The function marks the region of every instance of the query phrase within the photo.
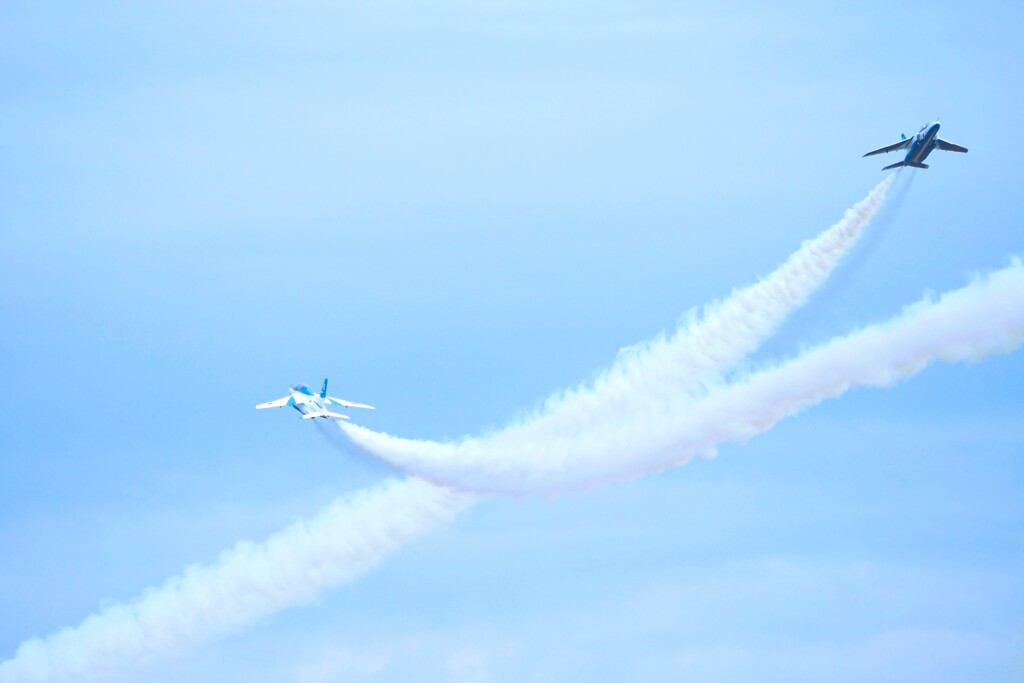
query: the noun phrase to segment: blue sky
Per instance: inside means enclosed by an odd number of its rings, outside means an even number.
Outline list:
[[[292,414],[253,411],[295,382],[331,378],[332,393],[379,406],[362,424],[404,436],[437,439],[491,428],[612,361],[618,349],[673,326],[681,315],[763,275],[865,195],[890,159],[858,157],[941,115],[944,137],[970,148],[969,155],[934,154],[899,205],[874,224],[870,242],[758,357],[776,358],[896,313],[927,290],[943,292],[1019,253],[1022,88],[1021,8],[1012,3],[845,6],[837,3],[440,4],[223,3],[66,6],[14,2],[0,10],[0,329],[0,360],[7,389],[0,402],[0,645],[6,659],[24,639],[76,624],[106,603],[127,599],[244,538],[259,539],[393,473],[338,449]],[[356,582],[177,659],[145,680],[623,680],[1005,680],[1024,676],[1024,506],[1020,501],[1024,363],[1019,352],[973,365],[937,366],[889,391],[857,390],[705,461],[623,485],[556,498],[491,498]]]

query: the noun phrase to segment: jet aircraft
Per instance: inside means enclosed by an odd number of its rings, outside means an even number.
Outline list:
[[[867,153],[864,157],[898,150],[907,149],[906,157],[903,161],[885,167],[881,170],[887,170],[907,166],[917,168],[927,169],[929,166],[923,163],[933,149],[964,153],[968,152],[967,148],[949,142],[936,137],[941,124],[937,121],[923,126],[915,136],[909,139],[903,134],[900,141]]]
[[[325,379],[321,390],[319,394],[314,394],[306,384],[299,384],[292,386],[289,396],[257,405],[256,409],[276,408],[287,406],[291,406],[302,414],[302,419],[322,418],[331,420],[350,419],[349,416],[329,410],[328,406],[335,404],[352,408],[375,409],[372,406],[327,396],[328,379]]]

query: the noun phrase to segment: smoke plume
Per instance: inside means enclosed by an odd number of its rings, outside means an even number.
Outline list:
[[[448,521],[472,502],[472,497],[414,479],[390,480],[377,487],[334,502],[313,518],[293,524],[260,543],[240,542],[226,551],[212,565],[187,567],[181,574],[130,602],[114,605],[86,618],[79,626],[63,629],[48,637],[25,641],[10,660],[0,664],[0,682],[106,681],[137,677],[140,672],[176,653],[210,639],[243,629],[257,620],[294,605],[308,602],[325,589],[354,580],[396,549]]]
[[[675,395],[662,391],[667,385],[661,378],[679,376],[678,360],[664,354],[646,354],[619,372],[628,395],[608,406],[597,392],[580,391],[574,396],[572,412],[560,408],[488,435],[447,443],[401,439],[349,424],[342,427],[356,446],[410,473],[467,490],[512,493],[552,492],[593,486],[682,464],[698,454],[711,455],[718,444],[741,441],[768,429],[784,417],[857,386],[886,386],[920,371],[931,361],[974,360],[1015,349],[1024,338],[1024,266],[1016,259],[1009,267],[978,279],[962,289],[919,302],[888,323],[870,326],[811,350],[790,361],[728,384],[693,389],[681,383]],[[650,378],[657,378],[658,391],[648,392]]]

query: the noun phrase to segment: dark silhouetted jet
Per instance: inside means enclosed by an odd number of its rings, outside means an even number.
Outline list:
[[[904,134],[900,141],[867,153],[864,157],[898,150],[907,149],[906,157],[903,161],[884,167],[882,171],[905,166],[925,169],[929,167],[923,162],[934,149],[964,153],[968,152],[967,148],[948,142],[937,137],[940,125],[938,121],[923,126],[915,136],[908,139]]]

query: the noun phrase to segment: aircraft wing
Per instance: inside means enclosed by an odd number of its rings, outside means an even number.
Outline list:
[[[890,145],[874,150],[863,155],[865,157],[878,154],[885,153],[907,148],[911,143],[913,139],[904,139]]]
[[[341,405],[352,408],[375,409],[374,406],[368,405],[366,404],[356,403],[333,397],[328,396],[326,398],[329,403],[333,403]]]
[[[256,406],[256,409],[260,409],[275,408],[282,407],[288,404],[291,399],[291,396],[287,396],[280,399],[275,400],[263,403]]]
[[[968,152],[967,148],[960,146],[938,138],[935,138],[934,142],[936,147],[940,150],[964,153]]]

